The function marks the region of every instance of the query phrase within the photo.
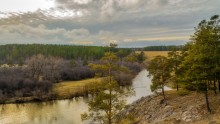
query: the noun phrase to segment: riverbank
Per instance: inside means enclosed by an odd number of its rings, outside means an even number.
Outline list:
[[[120,115],[122,115],[121,118],[130,118],[130,120],[128,119],[123,122],[128,123],[134,121],[139,124],[155,123],[159,124],[178,123],[189,123],[204,124],[208,124],[210,123],[215,124],[220,123],[220,112],[219,114],[220,109],[219,105],[220,103],[220,99],[219,94],[215,95],[212,93],[208,94],[212,97],[209,97],[210,105],[212,110],[211,114],[207,112],[206,105],[204,97],[204,94],[193,92],[188,93],[190,94],[181,95],[179,94],[174,90],[170,91],[166,91],[167,97],[167,103],[166,105],[163,101],[163,97],[159,95],[151,95],[146,97],[142,97],[142,98],[134,102],[128,106],[126,108]]]
[[[0,105],[0,114],[1,112],[0,121],[1,123],[14,124],[19,122],[21,124],[49,124],[47,123],[60,124],[62,123],[67,124],[88,124],[91,122],[86,122],[81,120],[81,114],[87,112],[89,108],[88,105],[88,98],[82,97],[76,97],[74,98],[62,100],[56,100],[45,102],[36,102],[21,104],[4,104]],[[132,81],[132,86],[130,87],[134,88],[135,95],[131,97],[126,97],[126,100],[130,103],[131,103],[144,96],[147,96],[153,93],[151,91],[150,89],[151,81],[149,77],[147,77],[148,73],[147,70],[142,70]],[[63,90],[63,94],[66,90]],[[65,89],[64,87],[61,89]],[[68,83],[70,82],[65,82]]]
[[[46,101],[57,100],[70,99],[76,97],[84,96],[88,95],[89,91],[90,90],[96,86],[100,84],[102,78],[94,78],[90,79],[87,79],[79,81],[66,81],[54,84],[53,83],[53,87],[50,93],[44,95],[39,96],[25,97],[20,97],[10,98],[0,99],[0,104],[18,103],[38,102]]]
[[[88,95],[88,92],[93,88],[96,86],[97,86],[102,82],[100,81],[104,78],[91,78],[93,79],[89,79],[78,81],[65,81],[60,83],[54,84],[52,91],[52,94],[55,94],[58,99],[66,99],[74,97]]]

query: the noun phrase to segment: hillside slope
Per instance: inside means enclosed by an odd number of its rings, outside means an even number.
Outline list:
[[[168,91],[167,94],[167,103],[163,102],[163,97],[159,95],[153,95],[145,97],[142,98],[128,106],[122,113],[122,118],[128,117],[129,116],[133,116],[138,124],[146,124],[150,123],[163,124],[171,124],[169,123],[178,124],[190,123],[203,124],[216,124],[220,123],[220,94],[217,95],[209,94],[211,96],[209,100],[210,100],[210,104],[212,109],[212,113],[210,114],[207,112],[206,107],[204,96],[204,94],[193,92],[187,95],[183,96],[178,95],[175,91]]]

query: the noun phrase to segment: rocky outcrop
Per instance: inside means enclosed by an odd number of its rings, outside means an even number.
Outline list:
[[[173,104],[170,102],[175,102],[175,100],[170,100],[164,101],[162,96],[156,95],[149,95],[151,96],[144,97],[129,105],[120,113],[121,117],[121,118],[125,118],[129,116],[132,116],[138,119],[138,124],[143,124],[152,123],[156,124],[167,123],[175,123],[173,124],[180,123],[188,123],[196,121],[201,119],[203,115],[200,113],[204,113],[203,110],[205,109],[201,109],[202,104],[192,104],[190,105],[184,104],[189,101],[185,101],[185,103],[183,98],[182,101],[184,101],[177,104],[179,105]]]

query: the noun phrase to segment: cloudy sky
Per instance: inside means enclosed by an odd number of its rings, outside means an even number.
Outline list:
[[[185,44],[189,39],[190,35],[194,33],[194,28],[201,20],[210,18],[213,15],[220,14],[220,0],[0,0],[0,44],[10,44],[14,43],[21,44],[33,43],[56,44],[94,45],[106,45],[110,42],[114,42],[118,43],[120,47],[140,47],[152,45],[178,45]]]

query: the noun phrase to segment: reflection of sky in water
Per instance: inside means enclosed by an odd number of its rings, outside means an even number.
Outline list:
[[[135,95],[128,98],[127,101],[128,104],[131,103],[136,100],[144,96],[152,94],[150,87],[151,83],[151,80],[148,76],[147,78],[148,72],[145,70],[141,71],[133,80],[133,86],[135,93]]]
[[[151,82],[151,78],[148,77],[148,71],[146,70],[144,70],[140,72],[133,80],[133,85],[132,85],[134,89],[135,93],[135,95],[128,98],[127,97],[127,102],[128,104],[132,103],[132,102],[137,100],[141,98],[142,97],[152,94],[154,93],[152,92],[151,91],[151,87],[150,89]],[[170,88],[166,87],[165,86],[165,90],[170,90]]]
[[[84,101],[83,98],[78,98],[78,100],[75,99],[71,100],[64,100],[47,102],[39,103],[31,103],[15,105],[16,104],[1,105],[0,108],[0,114],[1,112],[0,120],[0,124],[63,124],[80,124],[81,122],[81,118],[80,113],[87,111],[87,105]]]
[[[81,114],[87,111],[88,111],[88,107],[86,103],[86,99],[80,98],[77,99],[67,100],[52,101],[50,102],[37,103],[15,104],[0,105],[0,124],[82,124],[81,118]],[[151,83],[150,78],[147,77],[148,73],[145,69],[137,75],[135,79],[133,79],[133,86],[135,91],[135,95],[127,98],[127,103],[131,103],[136,100],[142,97],[142,96],[146,96],[152,93],[150,89],[150,87]],[[87,123],[89,122],[85,122],[83,123]]]

